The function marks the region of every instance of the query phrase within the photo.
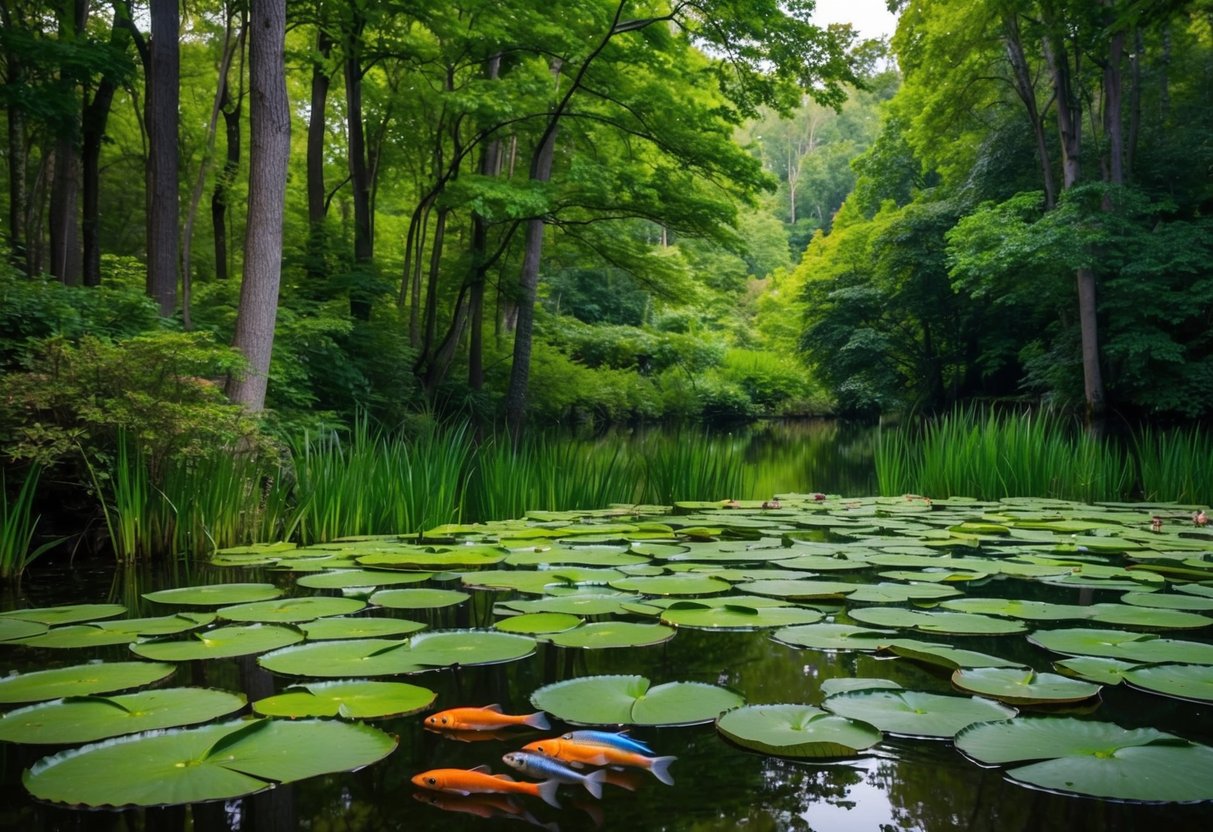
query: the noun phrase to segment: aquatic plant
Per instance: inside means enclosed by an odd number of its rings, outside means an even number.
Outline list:
[[[1194,428],[1166,431],[1158,431],[1148,427],[1134,436],[1134,448],[1138,459],[1143,497],[1151,501],[1171,501],[1207,505],[1213,502],[1213,435]]]
[[[40,517],[33,516],[33,503],[41,473],[41,466],[33,465],[25,474],[15,496],[10,500],[6,475],[0,471],[0,581],[17,580],[33,561],[63,540],[51,540],[34,548],[33,543]]]
[[[730,435],[716,437],[701,433],[681,433],[674,441],[647,442],[642,446],[639,468],[643,475],[644,489],[642,502],[669,505],[676,501],[718,500],[731,498],[746,499],[756,496],[751,493],[752,476],[739,449],[735,447]]]

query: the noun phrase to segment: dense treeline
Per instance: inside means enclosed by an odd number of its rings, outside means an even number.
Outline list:
[[[1122,414],[1204,416],[1213,408],[1213,149],[1207,140],[1213,125],[1213,6],[1209,2],[910,0],[904,3],[893,47],[904,81],[885,109],[880,136],[854,163],[856,183],[830,227],[816,234],[784,294],[803,311],[802,351],[845,410],[879,410],[909,404],[933,408],[967,398],[1017,396],[1082,407],[1096,417],[1113,407]]]

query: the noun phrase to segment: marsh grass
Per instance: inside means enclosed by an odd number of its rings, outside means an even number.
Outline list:
[[[1172,501],[1191,504],[1208,505],[1213,501],[1213,435],[1193,428],[1164,432],[1146,428],[1134,437],[1134,447],[1138,460],[1143,498],[1152,501]]]
[[[126,564],[132,562],[141,555],[157,553],[156,532],[161,525],[160,514],[153,502],[152,480],[148,460],[136,441],[120,431],[114,457],[108,466],[85,455],[84,460],[100,505],[115,559]]]
[[[644,485],[642,500],[649,503],[669,504],[675,501],[689,501],[734,499],[747,499],[751,497],[753,474],[747,467],[741,450],[735,447],[730,436],[713,437],[705,433],[681,433],[674,441],[656,441],[643,444],[638,466]]]
[[[1085,501],[1124,499],[1132,489],[1135,480],[1132,460],[1118,444],[1094,438],[1052,412],[998,413],[963,408],[909,428],[880,432],[875,453],[878,488],[886,496],[912,492],[938,497],[959,496],[987,499],[1006,497],[1049,497]]]
[[[34,560],[59,543],[62,539],[46,542],[37,547],[32,547],[40,517],[33,514],[34,499],[42,469],[36,465],[30,468],[22,479],[15,496],[10,500],[9,496],[7,476],[0,471],[0,581],[11,581],[19,579],[26,569]]]

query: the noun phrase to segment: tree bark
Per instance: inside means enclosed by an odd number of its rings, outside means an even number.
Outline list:
[[[28,204],[27,178],[28,174],[28,150],[25,127],[25,111],[17,95],[6,96],[7,134],[7,158],[9,194],[8,214],[9,262],[27,275],[32,273],[28,256],[26,227]],[[6,50],[4,58],[5,71],[4,82],[12,90],[20,89],[26,82],[26,73],[21,57],[11,50]],[[0,18],[6,31],[11,31],[15,25],[9,3],[1,3],[0,8]]]
[[[233,343],[249,361],[246,373],[228,379],[228,396],[251,412],[260,412],[264,407],[273,340],[281,272],[283,227],[287,166],[290,150],[290,115],[286,91],[284,55],[286,0],[251,0],[250,17],[250,173],[243,280]]]
[[[81,130],[82,106],[72,117],[59,126],[54,148],[54,160],[49,212],[50,273],[64,283],[73,285],[80,284],[82,277],[82,263],[79,216],[81,183]],[[73,48],[83,48],[77,43],[83,39],[88,13],[87,0],[70,0],[59,7],[59,26],[58,35],[60,42]],[[78,96],[75,80],[69,76],[61,76],[58,83],[67,101]]]
[[[156,301],[162,316],[171,316],[176,308],[179,255],[178,139],[180,62],[179,57],[179,34],[180,22],[178,0],[151,0],[151,74],[147,85],[148,93],[149,168],[150,186],[146,293]]]
[[[1013,13],[1004,16],[1004,44],[1012,71],[1013,87],[1025,108],[1033,133],[1038,161],[1040,165],[1046,200],[1046,210],[1052,209],[1056,203],[1056,186],[1044,126],[1037,102],[1036,91],[1026,59],[1018,19]]]
[[[325,230],[327,207],[324,172],[324,152],[325,148],[327,99],[331,82],[331,75],[328,65],[334,41],[323,28],[317,28],[317,58],[312,65],[310,107],[307,140],[307,199],[309,227],[306,257],[306,267],[309,277],[317,281],[327,276],[326,257],[327,244]]]
[[[354,20],[345,45],[344,75],[347,98],[348,159],[354,206],[354,268],[357,275],[355,284],[351,289],[349,302],[351,315],[358,320],[370,320],[371,300],[363,287],[357,284],[368,279],[373,257],[373,242],[370,206],[370,188],[362,105],[361,37],[366,24],[362,12],[351,2]]]

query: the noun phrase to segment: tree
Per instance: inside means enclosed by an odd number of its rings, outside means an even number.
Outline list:
[[[228,396],[251,412],[260,412],[264,407],[270,360],[272,351],[282,263],[283,223],[287,168],[290,151],[290,117],[285,80],[285,0],[252,0],[249,14],[250,112],[250,179],[243,279],[233,344],[248,360],[247,372],[229,378]]]
[[[157,302],[163,316],[171,316],[176,309],[179,260],[179,160],[178,141],[180,52],[179,47],[180,14],[177,0],[151,0],[151,28],[146,122],[149,134],[148,185],[147,294]]]

